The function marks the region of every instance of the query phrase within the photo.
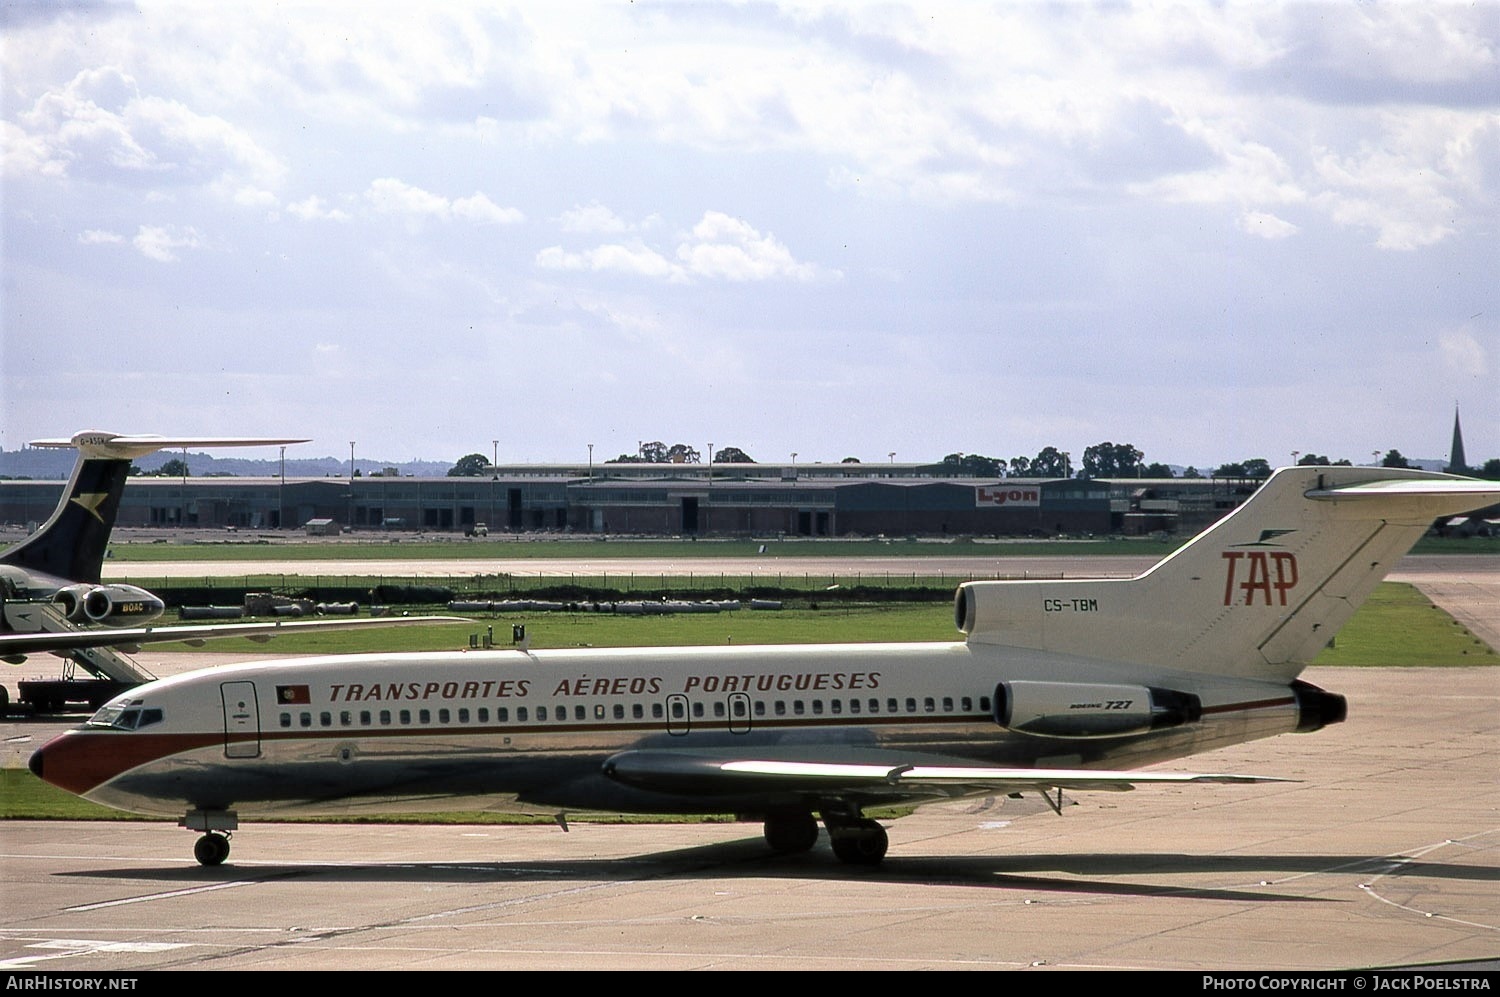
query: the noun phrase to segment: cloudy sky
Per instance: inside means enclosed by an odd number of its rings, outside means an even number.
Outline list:
[[[603,460],[651,441],[740,447],[759,461],[928,460],[956,451],[1004,457],[1130,441],[1152,461],[1203,466],[1254,457],[1287,464],[1294,450],[1369,463],[1373,450],[1445,458],[1457,403],[1471,462],[1500,454],[1500,2],[1128,4],[554,3],[7,4],[3,9],[3,351],[0,355],[0,447],[87,428],[180,435],[308,435],[313,455],[448,459],[497,447],[502,461]]]

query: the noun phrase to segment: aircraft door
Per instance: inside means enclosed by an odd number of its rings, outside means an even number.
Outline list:
[[[687,697],[681,694],[673,694],[668,696],[666,702],[667,724],[668,733],[675,736],[685,735],[689,732],[691,725],[689,703]]]
[[[733,693],[728,698],[727,704],[729,713],[729,728],[732,733],[741,734],[748,733],[751,726],[751,706],[750,697],[743,693]]]
[[[254,683],[245,681],[221,683],[221,695],[224,717],[225,741],[225,757],[230,758],[256,758],[261,752],[258,702]]]

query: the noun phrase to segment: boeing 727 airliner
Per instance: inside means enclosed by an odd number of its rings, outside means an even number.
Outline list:
[[[877,864],[887,852],[887,832],[866,810],[980,795],[1126,789],[1161,782],[1258,782],[1255,776],[1130,771],[1260,737],[1315,730],[1345,720],[1346,700],[1296,677],[1435,519],[1500,501],[1500,483],[1401,469],[1297,466],[1278,470],[1248,502],[1143,574],[1130,579],[968,582],[957,590],[958,642],[800,646],[536,650],[333,656],[231,666],[168,678],[132,690],[33,754],[30,769],[46,781],[101,804],[136,813],[173,816],[200,834],[194,854],[206,866],[223,862],[240,819],[418,809],[737,814],[763,820],[766,842],[780,853],[808,850],[825,827],[834,853],[847,863]]]

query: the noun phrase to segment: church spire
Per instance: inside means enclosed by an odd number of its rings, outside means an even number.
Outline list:
[[[1461,474],[1467,473],[1468,469],[1462,439],[1458,408],[1455,403],[1455,414],[1452,439],[1450,450],[1450,463],[1446,470],[1450,473]]]

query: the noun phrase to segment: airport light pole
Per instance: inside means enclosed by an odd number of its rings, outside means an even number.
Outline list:
[[[350,448],[351,458],[350,462],[349,493],[347,524],[352,531],[353,522],[354,496],[355,454],[355,441],[350,441]]]
[[[285,446],[280,446],[280,480],[278,494],[278,529],[285,529],[284,497],[285,479]]]

